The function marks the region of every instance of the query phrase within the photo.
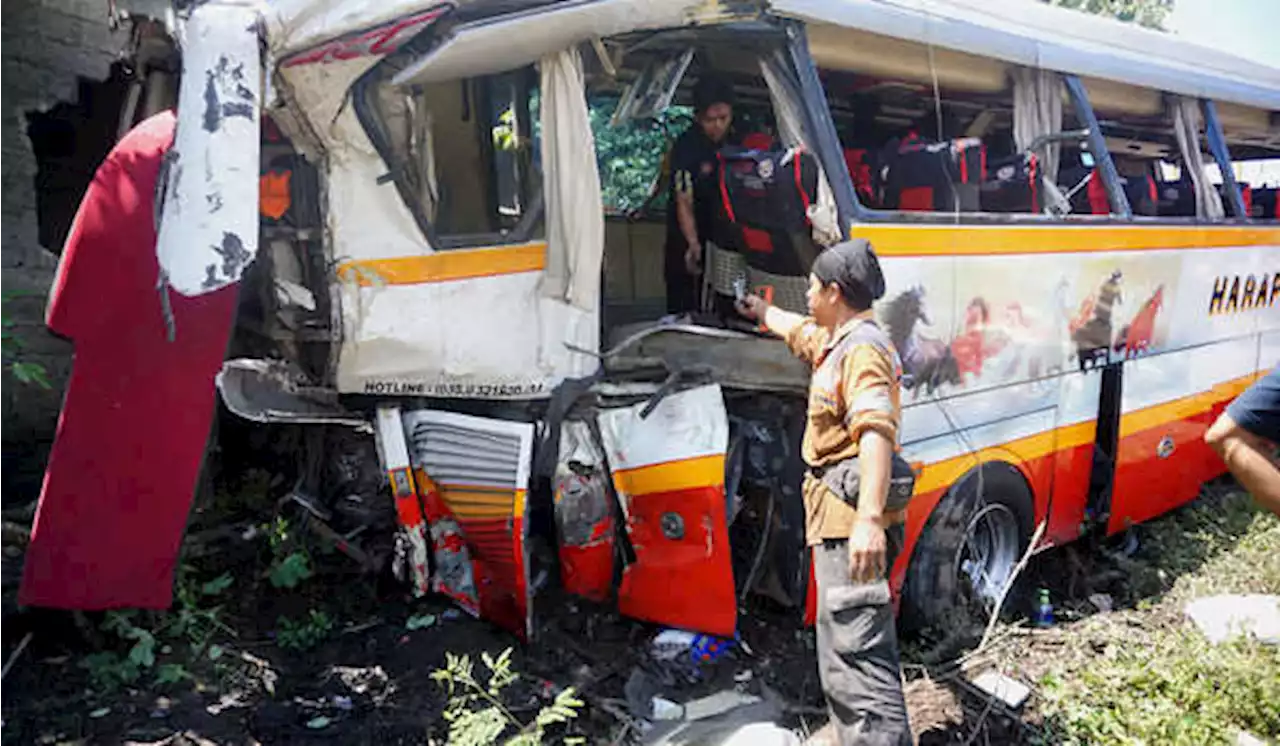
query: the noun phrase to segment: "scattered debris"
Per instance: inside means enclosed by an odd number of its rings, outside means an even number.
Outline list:
[[[1030,694],[1030,688],[1024,684],[994,670],[988,670],[971,679],[971,683],[976,687],[987,694],[998,699],[1009,707],[1015,709],[1020,708]]]
[[[309,729],[316,730],[326,728],[332,722],[330,718],[325,716],[318,716],[307,721],[306,726]]]
[[[754,675],[752,670],[748,669],[743,670],[735,673],[734,678],[735,683],[744,684],[752,681]]]
[[[28,632],[23,638],[5,663],[1,672],[0,670],[0,679],[3,679],[9,672],[17,659],[29,644],[33,637],[33,632]]]
[[[655,696],[651,698],[649,711],[652,718],[656,720],[678,720],[684,718],[686,713],[685,707],[677,703],[662,697]]]
[[[334,695],[332,698],[332,704],[341,711],[351,711],[354,707],[353,701],[350,697],[339,695]]]
[[[1205,597],[1193,600],[1186,605],[1185,612],[1210,641],[1216,644],[1242,634],[1250,634],[1265,644],[1280,644],[1280,596],[1255,594],[1250,595],[1224,595]]]
[[[649,719],[653,714],[653,702],[660,694],[661,688],[658,682],[650,675],[641,669],[637,668],[632,671],[624,687],[624,692],[628,709],[635,718],[642,720]]]
[[[149,713],[150,718],[159,720],[168,718],[171,714],[171,702],[169,698],[161,696],[156,699],[154,708]]]
[[[1091,604],[1101,612],[1106,613],[1113,611],[1113,599],[1109,594],[1101,593],[1090,594],[1088,598]]]
[[[100,707],[89,712],[88,715],[91,719],[99,719],[111,713],[111,707]]]
[[[405,629],[412,631],[434,626],[437,621],[437,617],[433,614],[426,613],[410,616],[406,622]]]
[[[645,736],[641,742],[647,746],[674,746],[678,744],[715,744],[719,746],[800,746],[802,740],[795,733],[777,724],[783,714],[782,708],[774,701],[728,691],[684,704],[684,719],[657,723]]]
[[[375,617],[365,622],[348,626],[342,630],[342,634],[346,635],[351,634],[358,634],[369,630],[381,624],[383,620],[379,617]]]
[[[1042,520],[1034,532],[1026,550],[1008,577],[995,602],[985,631],[976,650],[981,650],[985,648],[994,631],[1006,598],[1014,583],[1025,568],[1047,527],[1047,520]]]
[[[388,689],[389,677],[381,666],[363,667],[333,666],[324,677],[326,681],[332,678],[336,678],[352,693],[358,695],[371,695],[384,692]]]
[[[692,721],[705,719],[726,713],[737,708],[756,704],[762,701],[760,697],[731,690],[722,690],[711,695],[688,702],[684,706],[684,714],[686,719]]]
[[[244,707],[248,705],[242,693],[235,693],[233,694],[224,694],[216,703],[208,705],[205,709],[211,715],[216,716],[229,709]]]

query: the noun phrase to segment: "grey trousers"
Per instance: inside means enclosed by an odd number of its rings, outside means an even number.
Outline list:
[[[820,677],[831,718],[841,746],[909,746],[913,743],[901,683],[899,654],[893,609],[886,580],[865,584],[854,583],[850,578],[847,540],[827,540],[814,548],[814,567],[817,589],[816,643]],[[899,525],[887,530],[887,567],[891,567],[903,541],[903,527]]]

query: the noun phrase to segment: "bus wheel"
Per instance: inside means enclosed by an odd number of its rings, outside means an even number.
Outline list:
[[[916,630],[944,625],[954,629],[958,614],[989,614],[1027,545],[1034,516],[1032,494],[1021,474],[1008,464],[989,463],[974,469],[953,486],[930,516],[909,565],[904,589],[901,621],[905,629]]]

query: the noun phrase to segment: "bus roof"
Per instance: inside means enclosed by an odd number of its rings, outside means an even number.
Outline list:
[[[1030,0],[772,0],[770,4],[776,14],[811,22],[854,28],[885,36],[988,57],[1015,64],[1098,78],[1167,92],[1234,103],[1276,111],[1280,109],[1280,70],[1181,39],[1175,35]]]
[[[848,28],[1018,64],[1280,112],[1280,70],[1134,24],[1028,0],[762,0],[773,13],[810,22]],[[277,51],[295,51],[340,35],[436,7],[473,19],[509,16],[559,16],[572,9],[584,15],[612,19],[600,33],[617,33],[628,17],[638,14],[648,26],[658,17],[669,17],[676,23],[696,7],[721,5],[710,0],[473,0],[268,0],[277,36],[273,41]]]

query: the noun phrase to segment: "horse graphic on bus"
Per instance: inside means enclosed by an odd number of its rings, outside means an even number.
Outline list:
[[[882,308],[881,316],[890,337],[902,357],[906,386],[916,399],[923,392],[933,396],[943,385],[962,388],[980,381],[988,384],[1023,379],[1036,379],[1065,372],[1074,360],[1081,371],[1109,364],[1113,351],[1128,358],[1151,352],[1157,344],[1157,320],[1165,304],[1164,283],[1159,283],[1126,323],[1119,325],[1119,308],[1123,302],[1126,275],[1119,267],[1108,271],[1092,291],[1075,303],[1072,281],[1064,276],[1047,296],[1047,303],[1005,298],[995,305],[984,294],[971,297],[949,335],[945,324],[931,316],[928,291],[923,283],[914,284],[892,296]]]
[[[1138,310],[1129,324],[1122,327],[1115,340],[1114,352],[1123,352],[1126,359],[1149,352],[1154,343],[1156,321],[1163,304],[1163,295],[1164,285],[1160,284]]]

